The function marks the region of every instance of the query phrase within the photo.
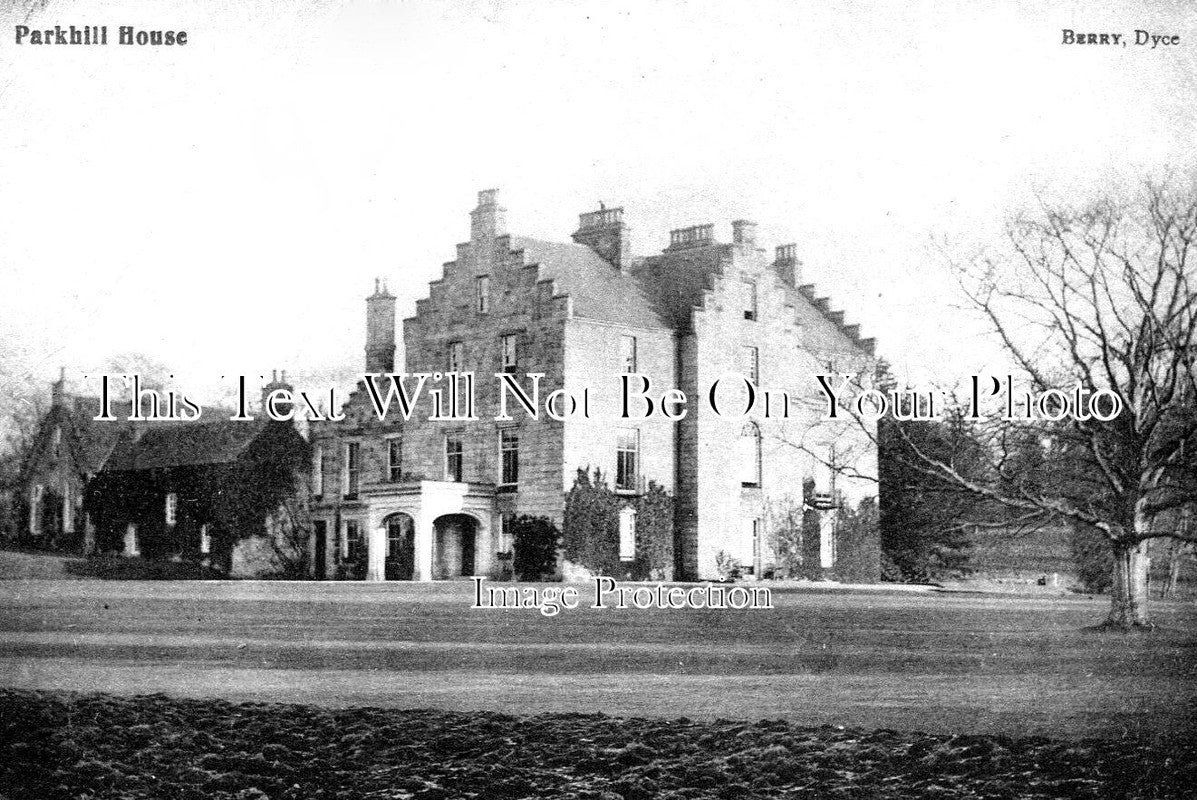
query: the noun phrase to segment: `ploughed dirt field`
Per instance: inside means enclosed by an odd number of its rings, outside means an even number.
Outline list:
[[[1190,797],[1197,775],[1192,743],[1091,740],[1064,742],[1038,737],[953,735],[801,726],[783,721],[738,722],[673,719],[614,719],[595,714],[562,714],[515,717],[500,714],[230,703],[151,696],[124,699],[105,695],[37,694],[0,689],[0,794],[11,798],[287,799],[350,798],[771,798],[776,797],[843,798]]]
[[[552,619],[528,610],[471,609],[471,585],[160,582],[133,583],[79,580],[0,582],[0,685],[15,689],[3,695],[0,797],[265,797],[551,796],[638,797],[843,796],[848,797],[1191,796],[1197,711],[1197,611],[1191,603],[1154,603],[1157,631],[1125,636],[1082,631],[1104,616],[1104,598],[995,596],[883,590],[775,589],[773,610],[567,610]]]

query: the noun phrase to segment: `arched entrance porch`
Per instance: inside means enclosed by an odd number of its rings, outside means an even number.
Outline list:
[[[384,580],[413,580],[415,576],[416,554],[414,519],[408,514],[399,512],[390,515],[382,521],[386,532],[386,547],[384,563]]]
[[[363,494],[368,504],[365,520],[368,542],[368,566],[366,579],[372,581],[403,579],[409,572],[405,551],[413,553],[414,566],[409,570],[413,579],[422,581],[488,574],[494,567],[494,544],[491,522],[494,516],[494,486],[456,482],[414,481],[409,483],[379,485],[365,489]],[[405,546],[411,541],[410,551]]]
[[[477,574],[477,555],[478,521],[473,517],[464,513],[452,513],[438,516],[434,522],[433,578],[441,580]]]

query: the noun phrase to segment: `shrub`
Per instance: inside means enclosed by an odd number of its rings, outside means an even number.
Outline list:
[[[835,568],[836,577],[841,581],[856,582],[878,582],[881,578],[880,543],[878,529],[878,506],[875,498],[867,497],[860,501],[855,510],[844,504],[837,511],[836,527],[837,557]]]
[[[655,482],[650,482],[646,491],[638,496],[619,495],[610,489],[600,470],[579,469],[574,484],[566,495],[563,542],[564,555],[566,559],[596,574],[635,580],[672,580],[674,559],[673,528],[674,498]],[[622,510],[630,505],[635,511],[635,558],[630,561],[621,561],[619,549],[619,517]]]
[[[1102,534],[1087,526],[1073,526],[1070,533],[1070,541],[1072,553],[1077,566],[1077,577],[1086,592],[1103,593],[1110,589],[1112,581],[1113,565],[1113,555],[1108,541]]]
[[[557,558],[561,533],[548,518],[524,515],[515,519],[512,524],[512,532],[514,540],[514,551],[513,568],[515,573],[522,581],[538,581],[555,576],[557,569]]]
[[[716,567],[720,581],[731,581],[739,579],[742,574],[742,567],[738,559],[724,551],[720,550],[716,556]]]
[[[804,511],[801,502],[789,494],[773,502],[769,506],[770,524],[776,541],[777,574],[782,577],[796,577],[801,576],[805,561]]]

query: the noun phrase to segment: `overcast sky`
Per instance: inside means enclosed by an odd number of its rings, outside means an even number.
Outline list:
[[[1197,128],[1197,13],[1190,3],[698,3],[402,2],[395,5],[51,2],[30,16],[30,26],[103,24],[187,30],[188,45],[175,48],[15,46],[14,29],[25,13],[10,4],[0,34],[0,358],[7,369],[51,378],[59,367],[92,375],[115,353],[138,350],[171,366],[184,386],[212,385],[220,374],[361,369],[365,297],[375,276],[387,277],[405,317],[465,238],[477,189],[499,187],[512,232],[568,242],[581,211],[622,204],[639,255],[664,248],[671,228],[712,221],[725,241],[733,218],[756,219],[765,246],[796,241],[806,276],[915,380],[968,374],[989,352],[952,304],[953,292],[932,239],[968,242],[996,237],[1005,215],[1041,197],[1073,200],[1149,173],[1193,165]],[[1181,44],[1165,48],[1061,45],[1062,28],[1133,36],[1135,28],[1181,36]]]

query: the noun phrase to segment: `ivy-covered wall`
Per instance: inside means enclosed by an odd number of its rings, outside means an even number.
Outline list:
[[[295,542],[307,541],[306,522],[301,500],[301,476],[309,458],[306,444],[289,426],[271,426],[235,461],[219,464],[182,465],[157,469],[100,471],[89,484],[84,506],[96,524],[98,551],[121,552],[127,523],[136,523],[141,556],[150,559],[202,560],[206,556],[200,553],[200,528],[207,524],[211,546],[206,558],[212,566],[227,573],[232,566],[233,549],[244,539],[255,536],[271,536],[281,530],[289,531]],[[175,525],[166,525],[166,497],[172,493],[178,497]]]
[[[568,561],[597,575],[606,575],[628,580],[672,580],[674,565],[674,498],[656,483],[650,482],[645,493],[638,495],[620,495],[608,486],[606,478],[600,470],[579,469],[573,485],[566,496],[563,530],[563,557]],[[628,561],[621,560],[619,549],[619,518],[622,510],[628,506],[635,510],[635,559]]]

